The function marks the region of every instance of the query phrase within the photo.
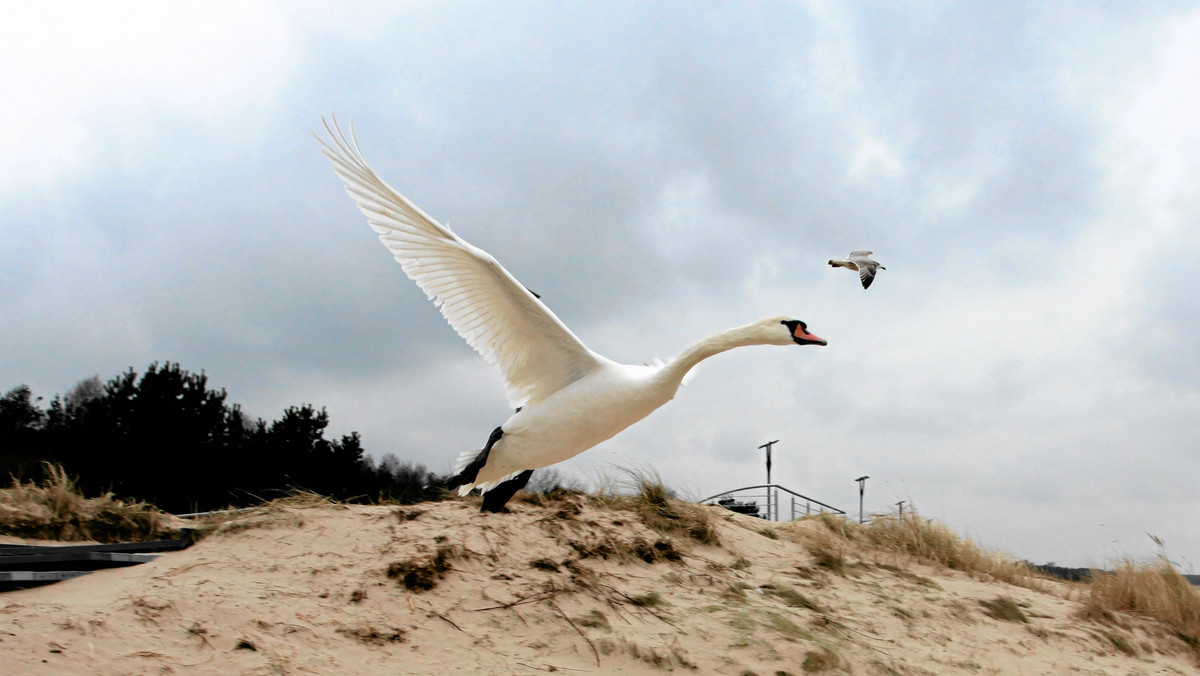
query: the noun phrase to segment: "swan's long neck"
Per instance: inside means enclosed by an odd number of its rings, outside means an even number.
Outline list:
[[[664,377],[679,383],[689,371],[700,362],[715,355],[737,347],[766,344],[759,327],[752,324],[723,331],[708,337],[690,346],[664,367]]]

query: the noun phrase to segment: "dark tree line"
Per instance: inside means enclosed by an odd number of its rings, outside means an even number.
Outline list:
[[[226,403],[226,391],[209,389],[206,375],[190,373],[171,362],[152,365],[140,376],[132,369],[102,384],[97,377],[82,381],[66,395],[56,395],[45,408],[26,385],[18,386],[0,397],[0,476],[38,482],[44,462],[61,464],[87,494],[110,492],[119,497],[146,500],[166,511],[180,513],[254,504],[297,488],[344,500],[413,502],[440,498],[444,481],[421,466],[404,463],[391,454],[378,464],[365,454],[357,431],[334,440],[324,438],[329,419],[326,411],[307,404],[287,408],[279,420],[250,419],[237,404]]]

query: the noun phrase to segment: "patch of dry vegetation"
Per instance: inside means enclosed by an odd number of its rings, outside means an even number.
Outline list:
[[[806,653],[802,666],[803,670],[807,673],[817,673],[841,668],[843,661],[838,654],[827,646],[819,646],[817,650],[811,650]]]
[[[629,480],[622,482],[616,482],[598,492],[591,500],[600,506],[636,513],[646,526],[665,534],[683,536],[704,545],[720,545],[716,520],[709,509],[699,504],[677,500],[671,497],[658,476],[650,471],[625,470]]]
[[[312,508],[335,508],[346,509],[346,505],[314,492],[305,490],[294,490],[286,496],[265,502],[258,506],[215,511],[196,518],[191,521],[194,530],[193,535],[196,539],[201,539],[215,533],[230,535],[258,529],[301,528],[305,525],[302,510]]]
[[[451,562],[456,559],[466,559],[468,554],[458,545],[445,545],[439,547],[433,555],[394,562],[386,570],[386,576],[393,579],[410,591],[421,592],[433,589],[444,576],[453,568]]]
[[[0,534],[26,538],[71,541],[89,540],[106,543],[113,542],[150,540],[176,536],[170,525],[170,517],[153,506],[143,502],[127,502],[115,499],[111,493],[95,498],[86,498],[61,466],[47,464],[45,468],[46,480],[41,484],[13,482],[9,488],[0,489]]]
[[[1001,553],[982,549],[971,540],[960,537],[943,524],[921,518],[914,513],[904,518],[882,516],[874,518],[863,530],[866,541],[879,549],[908,554],[970,574],[982,574],[1015,585],[1037,589],[1039,577],[1029,565]]]
[[[799,592],[795,588],[788,585],[763,585],[761,588],[764,593],[778,598],[786,604],[786,606],[807,609],[819,613],[827,613],[828,611],[821,604]]]
[[[1103,621],[1111,616],[1111,612],[1123,612],[1152,617],[1165,623],[1177,632],[1180,637],[1194,648],[1200,651],[1200,592],[1183,577],[1164,556],[1154,564],[1139,566],[1128,560],[1121,562],[1112,572],[1094,571],[1084,599],[1084,616]]]
[[[384,646],[391,643],[402,643],[406,641],[406,630],[394,627],[386,627],[382,630],[368,623],[351,627],[344,626],[340,627],[335,631],[365,644],[376,646]]]
[[[985,614],[997,620],[1022,623],[1029,623],[1029,619],[1015,600],[1007,596],[999,596],[994,599],[979,601]]]
[[[902,519],[894,515],[878,516],[865,526],[829,513],[801,519],[786,531],[789,537],[806,545],[817,566],[844,575],[850,553],[866,558],[873,552],[901,554],[963,572],[1033,589],[1043,589],[1045,578],[1025,563],[998,552],[984,550],[971,540],[958,536],[944,525],[920,518],[914,513]],[[1114,613],[1128,613],[1158,620],[1170,627],[1176,635],[1200,654],[1200,591],[1178,572],[1164,555],[1154,564],[1138,566],[1127,560],[1116,566],[1113,572],[1093,571],[1091,582],[1077,583],[1075,589],[1083,589],[1083,607],[1079,618],[1107,625],[1118,625]],[[1010,598],[1002,596],[989,601],[980,601],[984,613],[994,619],[1028,624],[1029,619],[1017,603]],[[887,570],[924,586],[937,587],[936,583],[908,573],[893,565],[876,563],[874,567]],[[1117,633],[1101,630],[1102,635],[1123,652],[1134,655]]]
[[[971,540],[960,537],[943,524],[921,518],[915,512],[902,518],[889,515],[877,516],[866,526],[832,514],[825,514],[799,519],[798,524],[806,527],[790,529],[793,536],[804,544],[813,556],[817,565],[839,574],[844,574],[849,553],[871,551],[906,555],[974,575],[985,575],[994,579],[1029,588],[1037,588],[1040,578],[1031,567],[1002,553],[985,550]]]

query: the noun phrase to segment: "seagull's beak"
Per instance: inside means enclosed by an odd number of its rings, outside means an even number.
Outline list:
[[[793,340],[800,345],[827,345],[827,341],[815,335],[808,332],[802,324],[797,324],[793,334]]]

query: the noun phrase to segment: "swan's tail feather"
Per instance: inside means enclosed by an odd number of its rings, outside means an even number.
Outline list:
[[[501,427],[497,427],[491,434],[484,448],[480,451],[468,451],[461,454],[456,462],[454,475],[448,480],[447,487],[451,489],[458,487],[459,496],[464,496],[476,486],[476,479],[480,470],[485,466],[492,447],[503,437],[503,431]]]

